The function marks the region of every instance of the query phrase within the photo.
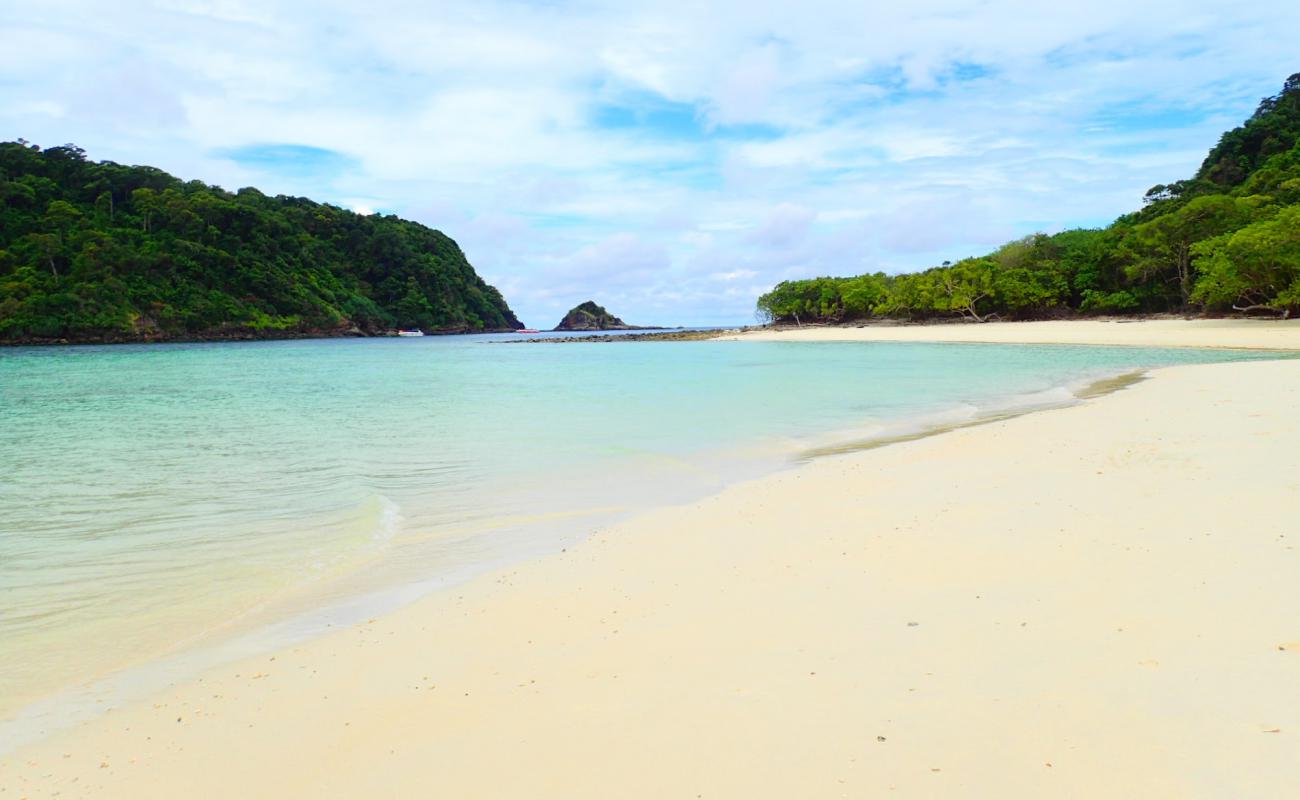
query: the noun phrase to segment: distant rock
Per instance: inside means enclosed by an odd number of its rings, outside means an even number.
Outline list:
[[[575,307],[568,312],[554,330],[559,331],[635,330],[639,327],[628,325],[592,301],[587,301]]]

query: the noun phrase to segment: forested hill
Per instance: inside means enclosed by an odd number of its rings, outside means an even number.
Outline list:
[[[1038,318],[1083,313],[1130,313],[1192,310],[1290,315],[1300,312],[1300,76],[1292,75],[1278,95],[1264,99],[1250,120],[1223,135],[1193,178],[1151,188],[1142,210],[1119,218],[1107,228],[1070,230],[1053,235],[1037,234],[1009,243],[990,254],[903,275],[867,274],[850,278],[819,278],[783,282],[758,300],[759,315],[771,320],[836,321],[880,316],[919,319],[961,316],[981,321],[993,318]]]
[[[87,161],[83,151],[71,145],[46,149],[20,142],[0,143],[0,341],[134,341],[194,338],[266,338],[301,335],[376,334],[397,327],[418,327],[430,332],[466,332],[523,327],[499,293],[477,275],[455,242],[440,232],[394,216],[364,215],[302,198],[266,195],[249,187],[234,193],[196,181],[184,182],[156,168]]]

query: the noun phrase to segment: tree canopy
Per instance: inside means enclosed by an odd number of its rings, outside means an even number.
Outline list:
[[[252,187],[231,192],[196,181],[184,182],[156,168],[91,161],[73,144],[44,149],[21,141],[0,143],[0,341],[111,341],[377,333],[396,327],[417,327],[436,332],[465,332],[522,328],[500,293],[477,275],[456,243],[440,232],[391,215],[363,215],[303,198],[265,195]]]
[[[914,273],[889,276],[880,272],[848,278],[823,277],[783,282],[757,300],[760,318],[784,321],[836,321],[877,316],[906,318],[965,317],[973,320],[1039,318],[1078,313],[1116,314],[1197,309],[1213,312],[1240,311],[1289,315],[1300,311],[1300,73],[1290,77],[1278,95],[1264,99],[1250,120],[1223,135],[1193,178],[1151,188],[1142,210],[1119,218],[1107,228],[1068,230],[1054,235],[1036,234],[1005,244],[995,252]]]

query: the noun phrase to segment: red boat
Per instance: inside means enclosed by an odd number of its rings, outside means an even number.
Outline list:
[[[525,329],[518,329],[514,332],[524,334],[531,334],[540,333],[540,330],[534,329],[529,329],[523,328]]]

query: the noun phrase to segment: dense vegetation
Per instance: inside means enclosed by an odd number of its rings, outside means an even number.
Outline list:
[[[832,321],[878,316],[917,319],[959,316],[981,321],[993,318],[1037,318],[1079,313],[1124,313],[1199,310],[1210,312],[1240,311],[1288,316],[1300,310],[1300,76],[1292,75],[1279,95],[1265,99],[1247,123],[1223,135],[1192,179],[1150,189],[1143,210],[1123,216],[1105,229],[1070,230],[1053,235],[1036,234],[1007,244],[992,253],[904,275],[868,274],[850,278],[820,278],[783,282],[758,299],[759,316],[769,320]]]
[[[478,277],[455,242],[440,232],[393,216],[366,216],[294,196],[269,197],[250,187],[233,193],[196,181],[184,182],[158,169],[88,161],[83,151],[71,145],[43,149],[21,142],[0,143],[0,341],[78,340],[119,341],[155,339],[377,333],[399,326],[446,332],[522,328],[498,291]]]

